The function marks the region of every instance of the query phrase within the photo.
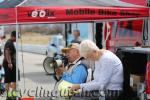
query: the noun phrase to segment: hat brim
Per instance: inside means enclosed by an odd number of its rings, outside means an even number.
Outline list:
[[[67,53],[71,48],[64,48],[60,51],[63,53]]]

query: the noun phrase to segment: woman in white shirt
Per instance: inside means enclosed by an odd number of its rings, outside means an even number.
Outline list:
[[[70,88],[73,92],[74,90],[83,89],[85,91],[93,91],[106,90],[106,100],[117,100],[118,96],[120,95],[123,88],[123,68],[122,64],[120,60],[116,55],[109,51],[104,49],[99,49],[94,42],[93,42],[89,40],[85,40],[81,42],[80,47],[80,55],[89,60],[95,61],[95,67],[94,71],[93,76],[94,79],[90,82],[81,84],[76,84],[74,85]],[[113,93],[113,98],[112,96]],[[90,100],[92,100],[91,98]]]

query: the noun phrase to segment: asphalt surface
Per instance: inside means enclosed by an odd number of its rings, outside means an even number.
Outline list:
[[[45,58],[45,57],[46,56],[37,54],[29,53],[24,53],[23,51],[23,54],[21,53],[19,53],[19,60],[20,58],[19,63],[20,61],[19,66],[21,77],[21,79],[19,83],[19,88],[21,92],[21,96],[26,97],[31,96],[38,97],[36,98],[46,95],[45,93],[44,95],[44,91],[46,92],[50,92],[52,91],[54,87],[55,81],[52,76],[48,75],[47,76],[44,70],[43,65],[42,65]],[[23,62],[22,59],[22,55],[23,55]],[[41,90],[41,94],[40,92]]]
[[[29,97],[31,96],[36,98],[38,98],[34,100],[49,100],[49,96],[51,96],[51,94],[50,94],[54,88],[55,82],[55,81],[52,76],[53,75],[46,75],[46,74],[43,67],[43,62],[46,56],[44,55],[32,53],[23,52],[19,52],[19,63],[20,77],[21,77],[19,82],[18,83],[18,95],[21,97]],[[6,96],[4,94],[4,97],[0,96],[0,100],[6,100]],[[4,56],[0,56],[0,63],[2,63],[3,57]]]
[[[45,45],[41,45],[27,44],[22,44],[24,45],[19,45],[19,50],[22,52],[27,52],[32,53],[41,54],[45,55],[46,53],[47,46]]]

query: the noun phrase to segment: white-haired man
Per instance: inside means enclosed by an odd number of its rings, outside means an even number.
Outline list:
[[[82,61],[82,57],[80,57],[79,50],[79,44],[77,43],[73,43],[67,47],[63,49],[62,48],[62,52],[65,52],[68,59],[70,63],[67,67],[67,69],[63,66],[56,70],[56,77],[62,79],[60,80],[63,80],[76,84],[84,83],[86,81],[87,77],[87,65],[85,65],[85,64],[80,61]],[[61,75],[61,78],[60,77]]]
[[[94,71],[93,76],[94,79],[90,82],[86,83],[73,85],[70,89],[73,91],[75,90],[82,89],[85,91],[98,91],[102,89],[105,89],[107,93],[106,95],[109,95],[113,93],[113,95],[106,97],[106,100],[117,100],[118,96],[120,95],[123,88],[123,68],[122,64],[120,60],[116,55],[109,51],[104,49],[99,49],[94,42],[93,42],[89,40],[85,40],[81,42],[80,47],[80,54],[85,58],[90,60],[95,61],[95,67]],[[92,98],[87,97],[86,100],[90,99],[91,100],[98,100],[98,97],[97,98],[97,99],[95,98],[92,99]],[[79,99],[82,100],[84,99]]]

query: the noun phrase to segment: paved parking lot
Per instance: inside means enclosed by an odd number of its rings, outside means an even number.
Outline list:
[[[27,96],[34,96],[39,97],[46,96],[47,91],[48,92],[51,92],[52,88],[53,89],[55,82],[55,81],[52,76],[48,75],[46,75],[44,70],[43,65],[42,66],[45,56],[45,55],[34,54],[30,53],[23,53],[23,62],[22,59],[22,53],[19,53],[19,66],[21,77],[21,81],[19,83],[19,88],[21,92],[21,95],[26,97]],[[45,90],[45,94],[44,92]]]
[[[53,90],[55,82],[55,81],[52,76],[48,75],[46,75],[42,65],[43,63],[43,61],[45,57],[45,55],[35,54],[31,53],[27,53],[23,52],[24,53],[19,53],[19,66],[21,78],[22,79],[18,82],[19,96],[27,97],[30,96],[38,97],[36,98],[50,96],[51,89],[52,90]],[[4,100],[7,98],[0,96],[0,100]],[[3,56],[1,56],[0,59],[0,63],[2,63]],[[45,97],[44,100],[46,100]],[[23,57],[23,61],[22,59]]]

